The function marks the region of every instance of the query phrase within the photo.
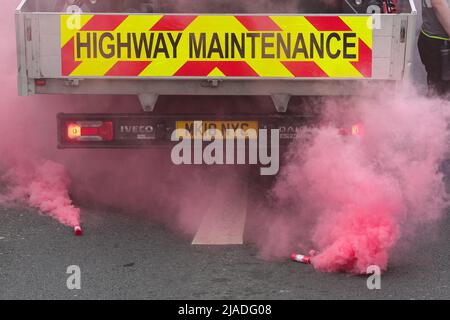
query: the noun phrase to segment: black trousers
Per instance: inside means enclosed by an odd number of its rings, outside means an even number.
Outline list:
[[[446,81],[442,80],[442,70],[441,49],[444,43],[444,40],[434,39],[426,36],[422,33],[420,33],[418,44],[419,51],[422,62],[425,66],[427,73],[427,77],[428,85],[430,90],[430,94],[436,94],[441,96],[445,96],[450,95],[450,81]]]

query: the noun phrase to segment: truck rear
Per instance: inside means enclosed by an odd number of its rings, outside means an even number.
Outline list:
[[[382,82],[396,85],[408,78],[411,72],[417,14],[413,0],[386,1],[360,0],[329,1],[267,0],[253,0],[250,4],[233,0],[199,0],[193,1],[132,0],[124,1],[100,0],[23,0],[17,9],[16,16],[19,94],[25,96],[39,94],[90,95],[136,95],[144,112],[137,114],[72,114],[62,113],[58,115],[58,145],[62,148],[118,148],[163,145],[171,142],[172,133],[177,129],[184,129],[192,133],[199,122],[201,129],[279,129],[281,141],[288,142],[293,139],[297,128],[315,121],[301,104],[294,113],[289,110],[293,97],[321,96],[345,96],[359,94],[365,86]],[[258,105],[251,106],[251,114],[217,111],[212,104],[209,113],[174,114],[168,115],[163,108],[154,112],[159,96],[271,96],[273,104],[273,112],[263,112]]]

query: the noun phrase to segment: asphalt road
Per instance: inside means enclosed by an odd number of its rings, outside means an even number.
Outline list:
[[[189,239],[178,236],[169,230],[142,217],[132,217],[120,211],[83,209],[85,236],[74,237],[71,230],[28,208],[0,208],[0,299],[258,299],[450,299],[450,214],[435,229],[425,230],[414,247],[407,249],[407,254],[400,250],[394,254],[388,272],[382,275],[381,290],[368,290],[366,284],[366,277],[343,274],[330,274],[315,272],[310,266],[284,261],[271,262],[258,259],[256,248],[250,245],[217,247],[211,246],[191,246]],[[81,290],[69,290],[66,285],[68,275],[67,268],[72,265],[80,266],[81,273]]]

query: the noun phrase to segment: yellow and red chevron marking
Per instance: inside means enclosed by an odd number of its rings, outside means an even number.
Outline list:
[[[61,15],[61,76],[72,77],[252,77],[275,78],[370,78],[372,74],[372,30],[371,16],[244,16],[221,15],[212,16],[204,15],[80,15],[75,28],[72,15]]]

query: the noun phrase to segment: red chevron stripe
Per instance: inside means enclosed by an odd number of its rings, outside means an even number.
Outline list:
[[[161,18],[150,30],[153,31],[182,31],[186,29],[195,19],[198,16],[176,15],[166,15]]]
[[[359,40],[359,61],[351,62],[351,63],[364,77],[368,78],[372,77],[372,49],[367,46],[360,38]]]
[[[296,77],[330,77],[313,61],[305,61],[301,62],[297,61],[282,61],[283,65]]]
[[[80,31],[112,31],[116,29],[129,15],[96,15],[90,19],[83,27]]]
[[[187,61],[175,74],[175,76],[190,76],[205,77],[209,75],[216,67],[226,76],[233,77],[256,77],[259,75],[244,61]]]
[[[126,77],[138,76],[145,68],[151,64],[151,61],[119,61],[104,75],[107,76],[128,76]]]
[[[243,61],[224,61],[218,63],[218,67],[226,76],[235,77],[241,77],[239,76],[248,77],[257,77],[259,76],[247,62]]]
[[[61,68],[62,76],[68,76],[82,63],[79,61],[75,61],[75,57],[74,38],[73,38],[68,42],[67,42],[61,50]]]
[[[352,31],[352,30],[340,17],[336,16],[305,16],[306,19],[319,31]]]
[[[282,29],[268,16],[236,16],[236,18],[247,30],[252,31],[282,31]]]
[[[216,63],[215,63],[211,61],[187,61],[175,74],[175,76],[206,76],[216,67]]]

